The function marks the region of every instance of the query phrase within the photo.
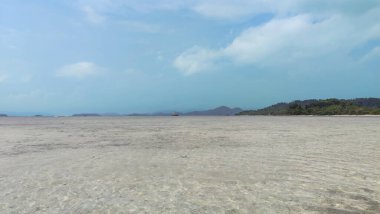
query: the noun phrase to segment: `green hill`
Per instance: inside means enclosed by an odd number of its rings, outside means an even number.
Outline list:
[[[238,115],[380,115],[380,99],[376,98],[359,98],[350,100],[338,99],[329,99],[309,100],[299,101],[299,100],[288,103],[280,103],[261,109],[244,111],[237,114]]]

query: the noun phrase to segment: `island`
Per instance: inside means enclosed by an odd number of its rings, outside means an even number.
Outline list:
[[[256,110],[251,110],[243,111],[236,114],[239,115],[380,115],[380,99],[376,98],[371,98],[343,99],[337,99],[334,98],[330,99],[318,99],[304,100],[302,101],[298,100],[288,103],[278,103],[274,105],[260,109]]]

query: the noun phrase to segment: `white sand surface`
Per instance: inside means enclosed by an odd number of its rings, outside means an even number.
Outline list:
[[[343,213],[367,213],[380,214],[380,117],[133,117],[45,118],[0,118],[0,213]]]

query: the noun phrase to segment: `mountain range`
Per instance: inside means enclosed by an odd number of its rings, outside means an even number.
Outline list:
[[[200,111],[182,112],[175,112],[177,111],[171,112],[161,112],[149,114],[130,114],[127,116],[170,116],[174,115],[179,116],[232,116],[237,114],[238,113],[243,111],[242,109],[238,108],[230,108],[226,106],[222,106],[212,109]]]
[[[346,99],[337,99],[333,98],[331,99],[318,99],[302,100],[304,101],[297,100],[292,102],[286,103],[278,103],[261,109],[255,110],[242,111],[237,115],[368,115],[380,115],[380,99],[376,98],[368,98]]]
[[[213,109],[187,112],[180,112],[174,111],[168,112],[146,113],[141,114],[137,113],[133,114],[128,114],[106,113],[102,114],[94,113],[84,113],[74,114],[71,116],[78,117],[109,116],[222,116],[245,115],[368,115],[380,115],[380,98],[367,98],[345,99],[338,99],[332,98],[330,99],[318,99],[298,100],[286,103],[287,102],[281,102],[264,108],[253,110],[243,110],[240,108],[232,108],[225,106],[221,106]],[[0,113],[0,117],[5,117],[8,115]],[[38,114],[37,116],[42,116],[42,114]]]

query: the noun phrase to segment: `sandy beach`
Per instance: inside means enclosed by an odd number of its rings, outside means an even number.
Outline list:
[[[337,213],[342,214],[363,213],[380,214],[380,117],[253,117],[87,117],[37,118],[18,117],[0,118],[0,213]]]

